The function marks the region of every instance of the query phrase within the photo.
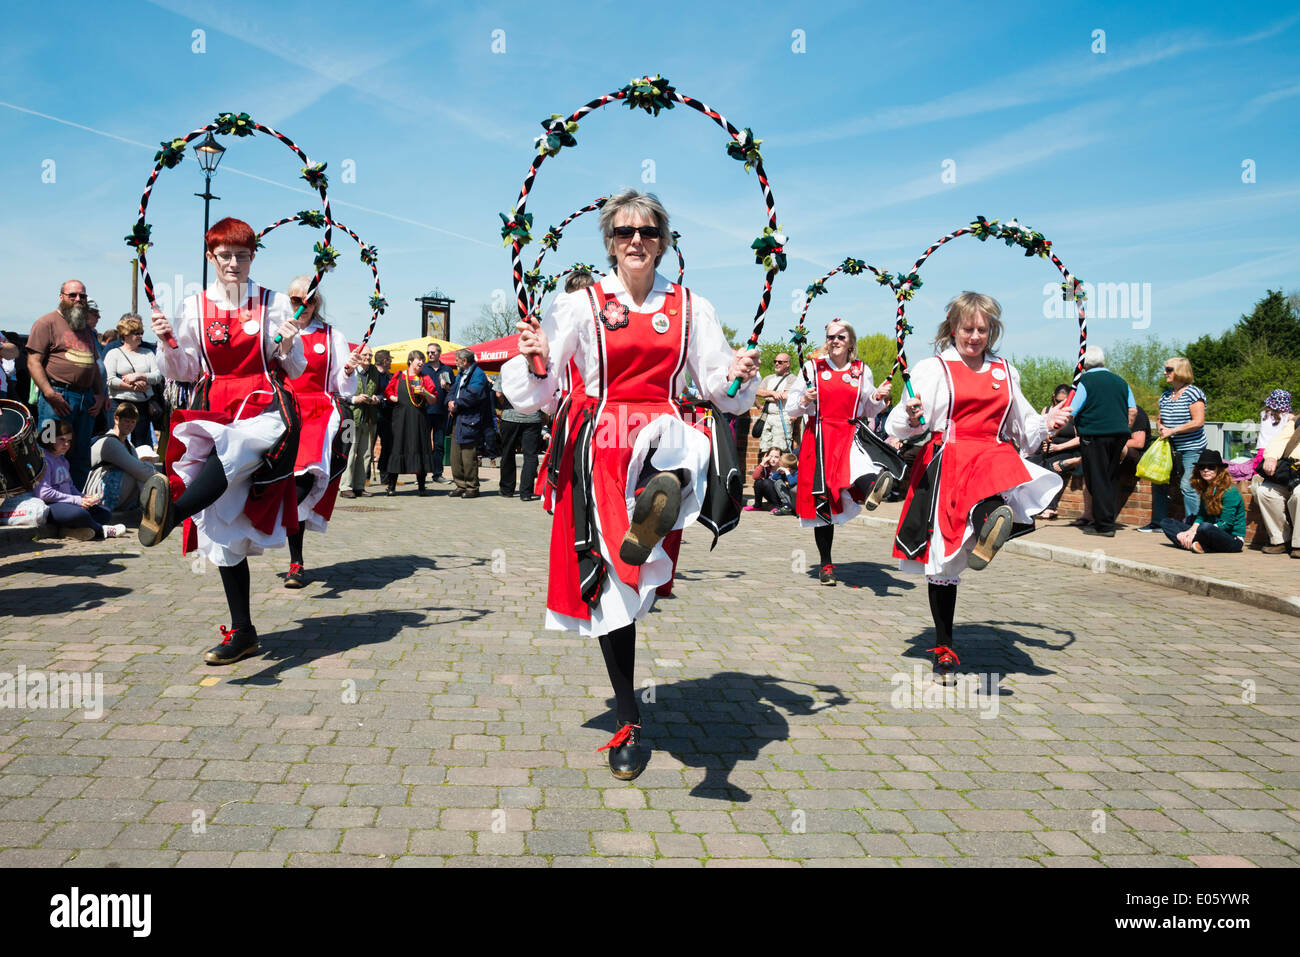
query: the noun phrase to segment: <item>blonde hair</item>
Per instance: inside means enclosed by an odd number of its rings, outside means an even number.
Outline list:
[[[1000,318],[1002,310],[1000,304],[991,296],[969,291],[965,291],[949,302],[945,308],[945,317],[939,327],[933,342],[940,351],[955,343],[955,332],[969,318],[977,313],[984,315],[988,325],[988,341],[984,351],[993,352],[1004,328]]]
[[[137,314],[131,313],[125,313],[116,324],[116,331],[119,336],[124,339],[127,335],[137,333],[143,334],[144,329],[141,317]]]
[[[842,327],[848,335],[848,350],[851,358],[856,358],[857,354],[856,350],[857,340],[856,332],[853,327],[847,320],[836,318],[827,323],[824,331],[829,334],[830,325],[838,325]]]
[[[1194,380],[1192,367],[1188,359],[1181,357],[1173,357],[1166,360],[1165,365],[1173,368],[1173,379],[1176,389],[1192,384]]]

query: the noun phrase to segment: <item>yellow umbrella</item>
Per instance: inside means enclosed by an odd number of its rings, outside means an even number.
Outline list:
[[[388,350],[392,356],[390,371],[399,372],[406,370],[406,360],[409,353],[414,350],[426,352],[426,347],[431,341],[441,346],[443,354],[456,351],[464,346],[431,336],[422,338],[414,338],[390,344],[373,347],[373,351]]]

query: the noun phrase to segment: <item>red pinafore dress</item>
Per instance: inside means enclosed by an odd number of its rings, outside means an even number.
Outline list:
[[[592,307],[600,369],[599,381],[583,385],[571,392],[570,434],[560,457],[551,543],[547,606],[554,613],[589,621],[606,573],[614,573],[629,587],[638,588],[640,568],[622,563],[618,550],[630,524],[627,504],[628,474],[638,430],[664,414],[682,419],[672,386],[685,368],[691,309],[689,291],[675,284],[657,313],[633,313],[597,285],[585,289]],[[675,566],[682,535],[677,529],[663,539],[665,550]],[[599,537],[591,515],[593,509],[599,516]],[[656,592],[665,595],[671,588],[671,580]]]
[[[817,410],[812,429],[808,430],[800,447],[796,505],[797,514],[801,519],[833,521],[832,516],[843,511],[842,491],[848,490],[859,503],[865,497],[853,487],[850,458],[855,436],[857,415],[865,365],[855,358],[845,369],[835,370],[823,356],[814,361],[814,386],[817,390]]]
[[[1014,446],[1000,437],[1012,405],[1012,388],[1009,368],[1003,359],[990,359],[987,372],[975,372],[960,360],[942,360],[947,376],[950,399],[949,422],[945,433],[936,432],[914,464],[899,526],[901,533],[914,507],[931,513],[942,535],[946,558],[956,553],[963,542],[971,510],[982,500],[1031,481],[1032,477]],[[893,552],[895,558],[928,561],[932,527],[920,552],[904,551],[897,536]],[[918,501],[918,492],[937,457],[938,482],[930,484],[935,502]],[[920,536],[913,536],[913,548],[921,545]],[[910,516],[913,523],[924,517],[919,514]]]
[[[307,363],[305,373],[289,382],[298,401],[301,420],[300,436],[294,471],[296,475],[305,475],[312,466],[318,466],[328,477],[327,489],[311,510],[325,521],[330,519],[338,494],[340,477],[346,466],[347,452],[342,440],[342,425],[345,415],[335,396],[331,394],[336,357],[333,351],[331,326],[322,323],[322,329],[312,332],[299,332]],[[330,429],[333,416],[338,411],[338,428]]]
[[[274,446],[264,454],[262,463],[253,475],[244,513],[256,530],[269,535],[278,523],[291,533],[298,528],[293,468],[298,446],[299,413],[293,390],[278,367],[268,368],[262,349],[262,331],[273,292],[263,288],[255,303],[251,295],[239,310],[224,310],[211,303],[205,291],[200,294],[202,363],[205,372],[195,387],[189,409],[172,412],[172,431],[186,421],[204,420],[226,424],[255,417],[269,411],[282,417],[286,429]],[[169,478],[176,478],[175,466],[186,451],[183,443],[175,439],[167,444],[165,467]],[[197,548],[197,535],[191,518],[184,522],[183,552]]]

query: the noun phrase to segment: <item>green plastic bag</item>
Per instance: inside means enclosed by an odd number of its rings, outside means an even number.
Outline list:
[[[1171,475],[1173,460],[1171,445],[1168,439],[1164,438],[1156,439],[1142,456],[1137,466],[1136,473],[1138,478],[1147,480],[1153,484],[1159,485],[1168,484]]]

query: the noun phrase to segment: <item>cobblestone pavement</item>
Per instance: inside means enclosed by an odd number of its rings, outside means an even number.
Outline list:
[[[221,670],[201,663],[225,611],[217,572],[179,557],[175,541],[150,552],[128,543],[37,542],[0,559],[0,673],[67,671],[103,677],[103,710],[0,707],[0,865],[458,865],[1293,866],[1300,862],[1300,681],[1295,618],[1010,554],[969,577],[958,598],[958,645],[966,674],[950,690],[932,684],[926,651],[933,643],[924,583],[894,571],[887,531],[855,523],[836,535],[841,587],[820,588],[800,549],[815,559],[811,536],[790,520],[752,513],[712,551],[703,528],[688,531],[677,590],[639,630],[638,671],[651,765],[636,783],[615,782],[596,750],[615,729],[603,664],[596,643],[541,629],[549,520],[537,506],[487,495],[475,501],[415,497],[407,485],[399,497],[342,502],[329,536],[307,536],[308,588],[283,590],[284,551],[253,559],[254,610],[264,654]]]

